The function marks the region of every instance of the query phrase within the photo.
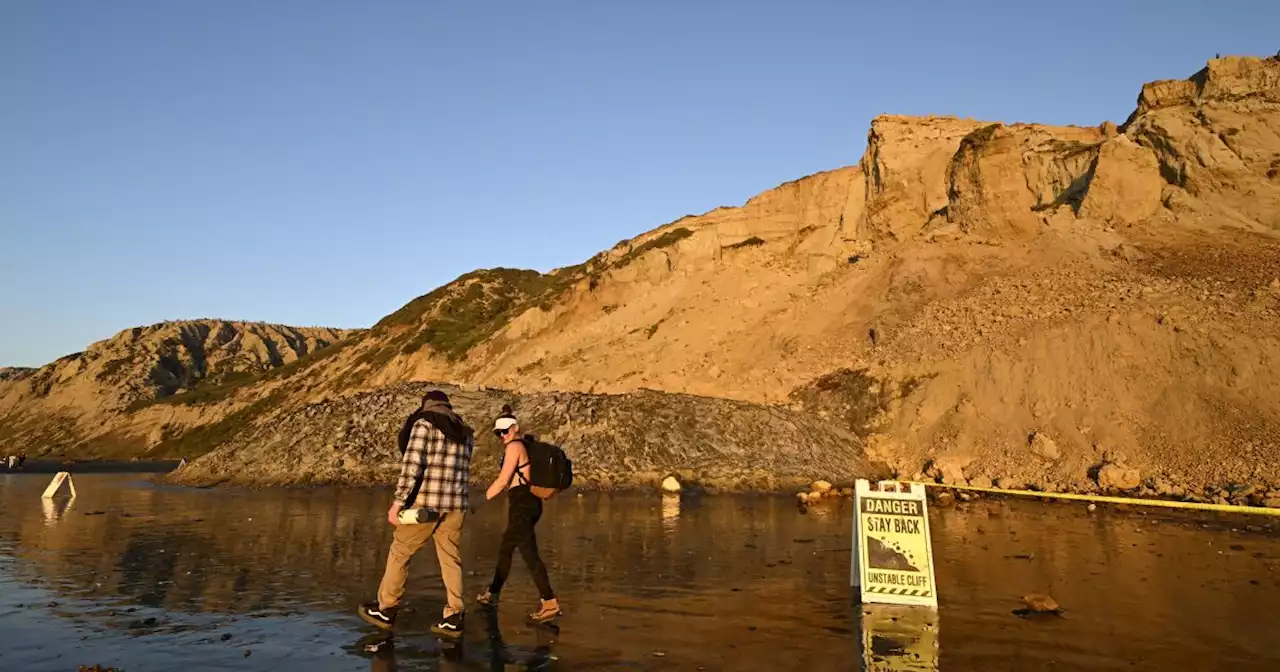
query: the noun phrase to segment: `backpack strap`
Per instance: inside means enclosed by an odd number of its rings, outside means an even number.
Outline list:
[[[528,454],[528,444],[522,439],[517,439],[525,450],[526,452],[526,461],[523,463],[518,463],[514,470],[513,474],[506,487],[510,488],[513,482],[517,477],[521,481],[520,485],[529,485],[529,481],[523,476],[522,469],[531,465],[531,460]]]

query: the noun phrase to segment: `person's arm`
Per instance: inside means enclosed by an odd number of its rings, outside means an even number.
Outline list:
[[[426,464],[427,436],[427,431],[423,423],[416,423],[413,427],[404,453],[400,462],[400,472],[393,501],[388,511],[388,521],[394,525],[398,524],[397,515],[404,507],[409,498],[411,493],[419,487],[424,474]]]
[[[486,493],[486,500],[491,500],[503,492],[511,482],[517,469],[522,466],[519,461],[522,456],[522,444],[518,441],[513,441],[507,444],[500,474],[489,487]]]

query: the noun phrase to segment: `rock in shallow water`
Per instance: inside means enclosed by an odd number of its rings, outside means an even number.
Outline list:
[[[1032,593],[1023,597],[1022,601],[1025,607],[1020,609],[1014,610],[1014,614],[1024,618],[1035,616],[1054,616],[1061,615],[1061,607],[1051,596],[1044,594]]]

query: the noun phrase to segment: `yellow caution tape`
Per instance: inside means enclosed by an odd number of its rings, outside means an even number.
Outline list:
[[[1261,507],[1149,499],[1068,493],[1059,493],[1022,490],[1011,490],[930,483],[924,483],[927,487],[983,492],[995,494],[1084,501],[1142,506],[1150,506],[1255,515],[1280,516],[1280,509]]]

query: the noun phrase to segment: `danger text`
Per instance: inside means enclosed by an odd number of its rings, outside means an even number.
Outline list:
[[[922,517],[920,502],[911,500],[867,498],[862,498],[862,513],[884,514]]]

